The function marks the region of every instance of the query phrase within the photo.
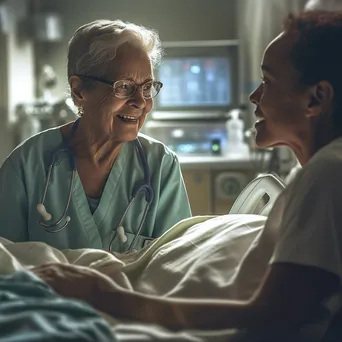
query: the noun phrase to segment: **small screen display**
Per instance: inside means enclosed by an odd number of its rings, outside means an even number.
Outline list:
[[[231,105],[231,86],[232,80],[229,59],[222,57],[201,57],[197,58],[165,58],[160,66],[159,73],[159,79],[164,84],[158,96],[158,108],[173,107],[187,107],[194,106],[198,107],[223,106],[227,106]]]

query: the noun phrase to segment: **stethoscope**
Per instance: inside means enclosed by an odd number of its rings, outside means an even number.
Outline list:
[[[76,172],[76,160],[75,155],[71,147],[71,141],[76,131],[80,121],[79,117],[74,123],[69,134],[64,143],[64,147],[56,149],[51,156],[44,188],[43,195],[41,201],[37,206],[37,210],[40,215],[39,224],[43,230],[49,233],[57,233],[63,230],[68,225],[71,220],[70,216],[67,215],[71,200]],[[63,153],[68,155],[70,167],[72,174],[69,183],[69,189],[66,204],[63,213],[57,221],[51,224],[42,221],[42,217],[46,222],[52,220],[52,216],[47,210],[44,204],[52,173],[53,167],[57,165],[56,162],[58,155],[63,154]],[[154,192],[151,181],[151,174],[142,145],[137,137],[134,141],[137,152],[144,171],[144,180],[134,189],[128,204],[119,221],[116,231],[110,241],[109,246],[109,252],[117,234],[124,245],[127,241],[127,237],[123,226],[123,222],[129,210],[140,193],[145,193],[146,205],[136,233],[126,252],[131,251],[133,248],[137,239],[140,234],[149,210],[154,198]],[[61,227],[56,228],[64,221]]]

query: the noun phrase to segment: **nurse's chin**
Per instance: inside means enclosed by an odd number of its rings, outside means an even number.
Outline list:
[[[132,141],[136,139],[138,135],[138,132],[125,132],[124,134],[120,134],[120,136],[116,136],[119,141],[120,139],[120,142],[125,143],[123,142],[128,142]]]

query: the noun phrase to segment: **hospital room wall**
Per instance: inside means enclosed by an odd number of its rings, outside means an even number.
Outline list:
[[[32,102],[34,98],[34,45],[32,40],[27,35],[26,25],[29,11],[29,2],[26,0],[7,0],[0,3],[1,16],[0,29],[0,122],[0,164],[13,148],[13,141],[11,125],[15,117],[15,108],[18,102]]]
[[[36,45],[36,65],[50,64],[55,70],[58,77],[58,84],[55,91],[57,97],[63,97],[67,91],[66,66],[66,59],[67,43],[78,26],[96,19],[120,19],[155,28],[159,33],[162,41],[182,41],[228,39],[235,39],[237,35],[236,22],[237,0],[142,0],[128,0],[124,1],[114,0],[58,0],[40,0],[40,11],[55,11],[61,15],[63,26],[63,39],[57,43],[41,43]]]

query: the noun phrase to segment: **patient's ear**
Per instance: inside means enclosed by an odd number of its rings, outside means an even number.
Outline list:
[[[71,93],[71,95],[74,101],[76,106],[82,106],[84,97],[83,94],[83,90],[82,83],[80,77],[76,76],[72,76],[69,78],[69,82]]]
[[[309,98],[308,96],[307,109],[307,117],[316,117],[323,113],[329,112],[333,104],[334,93],[334,89],[330,82],[326,81],[322,81],[309,88],[308,92]]]

